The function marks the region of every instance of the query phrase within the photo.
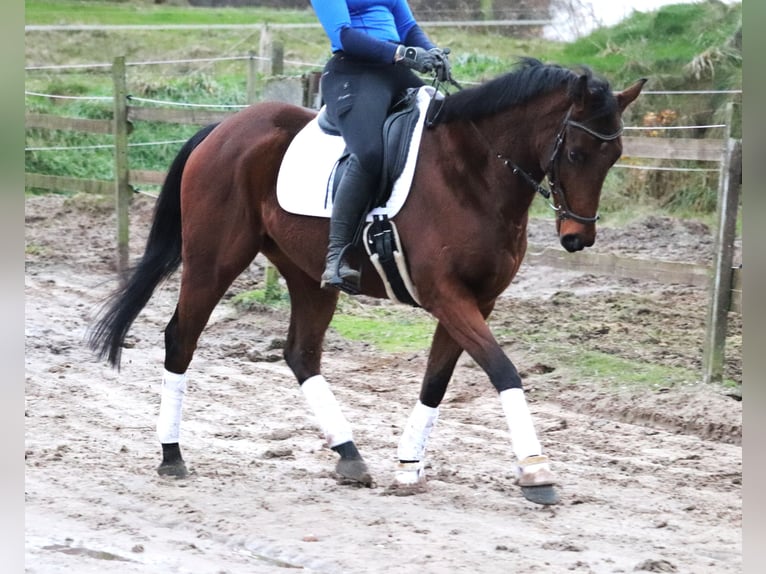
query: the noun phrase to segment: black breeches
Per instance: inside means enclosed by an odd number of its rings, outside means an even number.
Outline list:
[[[383,158],[382,128],[390,107],[401,97],[408,88],[422,86],[422,80],[407,68],[390,64],[373,64],[352,59],[342,54],[335,54],[326,65],[321,81],[321,92],[329,117],[339,129],[350,153],[355,154],[364,170],[376,178],[380,177]]]

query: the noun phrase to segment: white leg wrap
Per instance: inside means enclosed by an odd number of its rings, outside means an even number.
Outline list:
[[[438,408],[428,407],[418,401],[411,413],[399,442],[398,447],[398,459],[401,461],[419,461],[423,458],[428,438],[438,419],[439,412]]]
[[[518,460],[521,461],[530,456],[542,454],[541,446],[538,440],[530,412],[525,397],[523,389],[513,388],[500,392],[500,398],[510,431],[512,446]]]
[[[161,399],[159,415],[157,423],[157,432],[160,442],[164,444],[175,443],[179,442],[182,407],[185,392],[187,388],[186,381],[187,379],[186,374],[176,374],[165,370],[164,373],[161,391]]]
[[[334,447],[352,440],[352,433],[350,425],[344,416],[325,378],[321,375],[315,375],[302,383],[301,388],[311,410],[316,418],[321,429],[324,434],[329,447]]]
[[[427,441],[438,419],[439,412],[438,408],[428,407],[418,401],[410,415],[399,442],[398,449],[398,462],[395,474],[395,480],[398,484],[411,486],[425,482],[424,464],[423,460],[425,453]]]

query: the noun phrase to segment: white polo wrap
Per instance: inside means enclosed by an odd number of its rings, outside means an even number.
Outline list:
[[[187,387],[186,382],[187,378],[186,374],[177,374],[164,370],[161,392],[161,398],[159,415],[157,423],[157,433],[161,444],[178,443],[179,441],[182,407],[184,397]]]
[[[401,461],[421,461],[424,455],[427,442],[431,432],[435,426],[439,413],[438,407],[434,408],[425,405],[418,401],[412,411],[404,429],[398,445],[398,459]]]
[[[505,414],[510,432],[513,450],[518,460],[523,460],[530,456],[542,454],[541,446],[538,440],[530,412],[525,397],[523,389],[513,388],[500,392],[500,398],[503,410]]]
[[[308,404],[325,436],[328,446],[334,447],[352,440],[352,433],[350,425],[341,411],[340,407],[323,375],[315,375],[302,383],[301,388]]]

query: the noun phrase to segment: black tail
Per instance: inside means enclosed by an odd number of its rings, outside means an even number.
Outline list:
[[[182,235],[181,230],[180,188],[182,172],[191,153],[209,134],[217,124],[204,127],[185,143],[171,165],[156,204],[153,221],[144,254],[138,264],[130,271],[128,279],[107,301],[99,319],[92,328],[89,335],[89,345],[98,355],[100,359],[106,358],[113,367],[119,368],[122,347],[126,336],[133,322],[148,302],[157,286],[177,269],[181,262]]]

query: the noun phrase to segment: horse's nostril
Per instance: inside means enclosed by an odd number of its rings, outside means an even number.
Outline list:
[[[580,235],[576,234],[568,234],[561,237],[560,241],[563,247],[569,252],[575,252],[584,249],[585,245]]]

